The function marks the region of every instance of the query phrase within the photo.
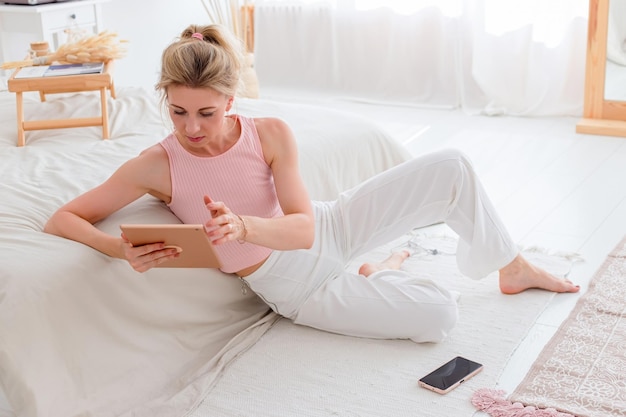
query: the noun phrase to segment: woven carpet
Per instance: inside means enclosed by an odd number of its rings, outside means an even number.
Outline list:
[[[609,255],[592,279],[588,290],[578,301],[573,310],[541,353],[524,379],[506,401],[502,392],[482,392],[473,399],[478,408],[494,416],[538,416],[621,417],[626,416],[626,237]]]
[[[541,407],[550,407],[582,417],[623,417],[626,413],[626,237],[610,254],[592,279],[589,289],[580,299],[572,312],[542,352],[525,378],[511,396],[510,400]]]
[[[472,417],[476,411],[470,401],[473,391],[480,387],[494,387],[508,360],[538,316],[553,297],[552,293],[533,289],[512,297],[500,294],[496,274],[477,281],[462,276],[457,269],[454,255],[456,239],[432,236],[425,244],[432,253],[409,258],[402,267],[460,292],[460,320],[445,342],[434,344],[418,344],[403,340],[374,340],[343,336],[296,325],[285,319],[280,320],[252,347],[227,367],[205,399],[189,416],[198,417],[252,416],[257,417],[307,416],[312,417],[333,416],[356,417],[409,416],[432,417],[439,416]],[[444,396],[418,387],[417,379],[457,355],[462,355],[484,364],[484,370],[471,380]],[[555,274],[564,275],[571,269],[572,260],[531,251],[525,255]],[[396,242],[367,255],[368,260],[381,260],[388,255]],[[357,267],[364,259],[360,259],[352,266]]]

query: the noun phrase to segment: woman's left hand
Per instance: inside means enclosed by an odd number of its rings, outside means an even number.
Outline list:
[[[247,231],[244,221],[239,215],[235,214],[222,202],[215,202],[205,195],[204,202],[211,215],[211,219],[205,225],[206,232],[213,244],[221,244],[230,241],[237,240],[241,242],[245,239]]]

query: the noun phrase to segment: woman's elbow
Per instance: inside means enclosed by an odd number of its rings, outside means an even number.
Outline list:
[[[63,210],[58,210],[48,219],[43,228],[43,232],[59,236],[64,237],[64,231],[66,228],[68,216]]]
[[[306,227],[304,228],[305,232],[303,235],[303,245],[302,249],[311,249],[315,241],[315,223],[313,218],[309,218]]]
[[[48,219],[43,228],[43,232],[45,233],[57,235],[59,234],[55,225],[55,215],[54,215]]]
[[[305,249],[307,250],[312,248],[314,243],[314,235],[309,236],[311,237],[307,237],[307,238],[303,243],[301,249]]]

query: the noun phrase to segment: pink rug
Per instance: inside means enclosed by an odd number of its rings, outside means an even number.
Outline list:
[[[475,407],[495,417],[530,416],[624,417],[626,413],[626,237],[610,254],[594,276],[586,293],[580,298],[571,314],[563,323],[537,359],[524,379],[507,400],[503,391],[489,390],[478,390],[471,399]]]

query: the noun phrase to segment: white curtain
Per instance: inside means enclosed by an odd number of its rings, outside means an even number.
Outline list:
[[[578,115],[582,114],[588,6],[588,0],[325,0],[255,0],[255,45],[256,67],[262,95],[264,90],[307,90],[315,94],[328,94],[356,99],[434,107],[461,107],[469,112],[520,115]]]

